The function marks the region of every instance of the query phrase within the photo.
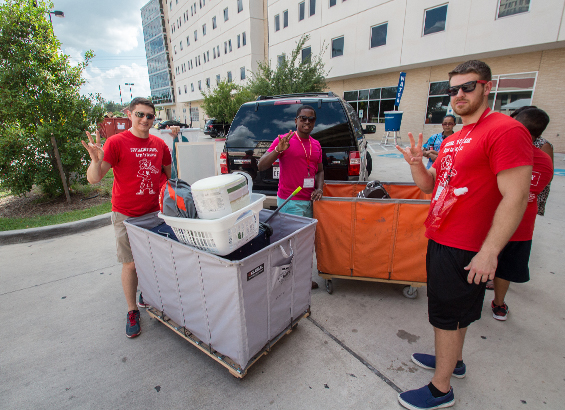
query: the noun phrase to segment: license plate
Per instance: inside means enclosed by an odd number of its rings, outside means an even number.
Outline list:
[[[273,167],[273,179],[279,179],[280,171],[280,167]]]

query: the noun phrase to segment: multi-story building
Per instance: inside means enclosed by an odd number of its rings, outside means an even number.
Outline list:
[[[200,7],[200,2],[161,0],[168,3],[169,21],[167,25],[172,41],[169,45],[176,71],[173,77],[178,110],[187,103],[195,107],[202,98],[197,85],[206,86],[206,79],[225,78],[230,70],[233,80],[240,81],[238,66],[254,71],[256,62],[266,57],[273,67],[287,54],[291,52],[302,35],[308,34],[310,38],[302,53],[302,58],[321,54],[327,72],[328,89],[350,101],[364,123],[377,123],[377,135],[384,132],[384,112],[393,108],[399,72],[406,72],[406,83],[399,109],[404,112],[401,134],[421,132],[427,137],[441,130],[440,121],[450,109],[446,88],[449,71],[459,63],[471,59],[481,59],[489,64],[493,72],[492,109],[508,113],[522,105],[537,105],[550,115],[551,121],[544,135],[555,147],[555,151],[565,151],[563,133],[565,118],[557,104],[565,93],[565,83],[562,79],[565,65],[565,0],[234,0],[208,0]],[[214,44],[221,49],[221,58],[196,65],[195,60],[212,50]],[[237,34],[248,31],[246,50],[234,54]],[[213,17],[219,18],[218,28],[210,30]],[[223,12],[226,8],[230,20],[224,21]],[[237,15],[241,3],[244,15]],[[188,35],[191,43],[188,51],[186,41]],[[194,30],[199,39],[193,44]],[[191,61],[190,69],[181,67]],[[196,9],[198,14],[192,16],[190,11]],[[204,24],[208,32],[203,35]],[[229,39],[233,50],[229,52]]]
[[[149,77],[152,101],[162,107],[168,107],[174,105],[173,81],[172,81],[167,42],[166,28],[163,13],[162,6],[159,0],[150,0],[141,10],[142,23]]]

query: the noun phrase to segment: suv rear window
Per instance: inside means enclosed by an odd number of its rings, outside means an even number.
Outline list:
[[[295,120],[297,109],[304,104],[314,107],[317,117],[316,123],[311,135],[318,140],[323,148],[353,146],[355,145],[344,109],[339,101],[322,101],[322,107],[318,108],[319,99],[313,100],[307,100],[301,99],[299,103],[289,103],[279,100],[260,102],[257,111],[255,111],[257,103],[247,103],[240,108],[232,124],[228,138],[227,145],[231,147],[256,147],[260,141],[273,141],[277,136],[296,129]]]

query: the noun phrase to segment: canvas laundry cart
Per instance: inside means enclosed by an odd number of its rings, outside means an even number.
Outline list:
[[[424,223],[428,213],[431,195],[425,194],[413,183],[381,182],[392,199],[377,199],[357,198],[357,194],[365,188],[367,182],[356,182],[326,181],[322,200],[314,202],[314,217],[319,221],[316,232],[316,247],[317,267],[320,276],[326,280],[326,289],[330,295],[333,291],[333,278],[406,284],[402,294],[409,298],[417,298],[417,288],[426,283],[425,259],[427,246]]]
[[[269,246],[241,260],[232,261],[162,236],[149,230],[161,222],[149,221],[143,217],[130,219],[125,222],[139,279],[139,288],[143,293],[144,301],[151,305],[148,313],[228,369],[232,375],[242,378],[253,363],[270,350],[271,346],[296,326],[299,320],[310,315],[310,297],[316,220],[285,214],[276,215],[269,223],[274,231]],[[260,221],[264,221],[273,211],[261,210],[259,214]]]

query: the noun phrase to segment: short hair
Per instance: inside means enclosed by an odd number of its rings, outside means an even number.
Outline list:
[[[527,128],[530,133],[532,137],[537,138],[542,135],[550,121],[548,114],[544,111],[536,107],[537,108],[528,108],[519,112],[514,118],[521,123]]]
[[[448,114],[444,116],[444,119],[449,117],[453,119],[455,124],[457,124],[457,120],[455,116],[456,115],[450,114]]]
[[[301,111],[306,110],[306,109],[314,111],[314,112],[316,116],[316,112],[313,107],[312,107],[308,105],[303,105],[298,108],[296,116],[298,117],[300,115]]]
[[[510,117],[514,118],[520,113],[527,109],[534,108],[539,108],[536,106],[522,106],[510,114]]]
[[[455,75],[459,75],[463,74],[474,73],[478,74],[481,80],[491,81],[492,77],[491,69],[487,64],[481,61],[477,60],[470,60],[458,65],[455,69],[449,72],[449,81]]]
[[[144,105],[152,108],[154,113],[155,113],[155,107],[154,105],[149,99],[141,97],[135,97],[130,103],[128,107],[129,111],[133,112],[133,111],[137,105]]]

